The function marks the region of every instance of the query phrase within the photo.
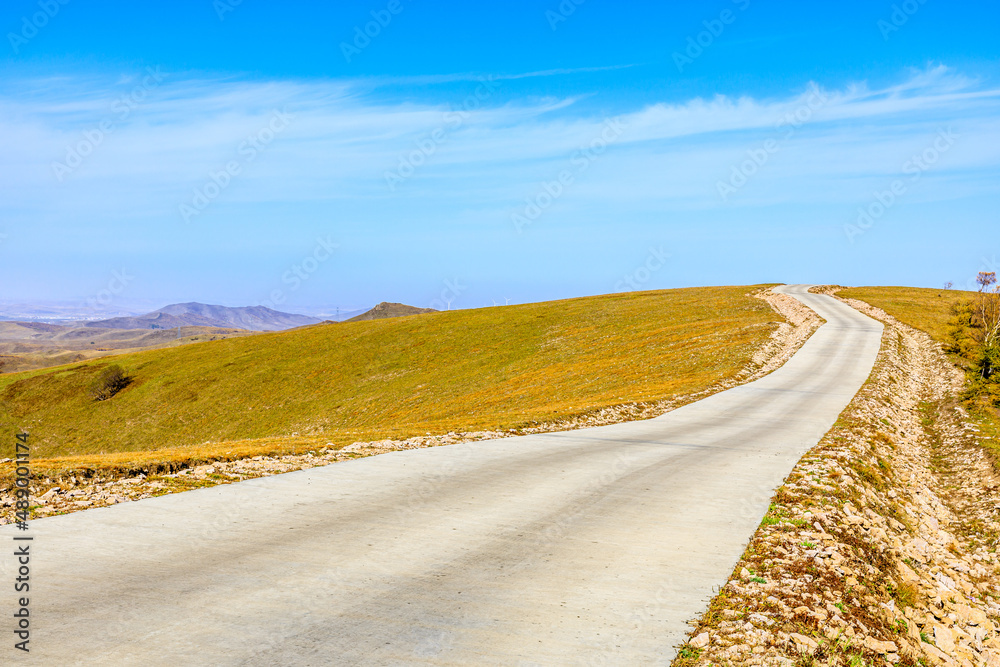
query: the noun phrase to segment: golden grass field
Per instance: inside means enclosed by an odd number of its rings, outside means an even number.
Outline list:
[[[901,287],[858,287],[840,290],[837,295],[842,297],[858,299],[883,310],[905,324],[924,331],[938,342],[944,342],[947,336],[952,305],[958,301],[971,298],[974,293],[964,291]]]
[[[581,414],[616,404],[664,399],[696,392],[738,373],[782,319],[764,302],[751,296],[758,286],[684,289],[608,295],[534,304],[435,313],[373,321],[318,325],[292,330],[126,354],[47,369],[0,375],[0,423],[8,435],[25,428],[31,433],[33,456],[55,465],[140,460],[209,459],[311,449],[329,442],[338,447],[357,441],[462,431],[515,428]],[[86,393],[90,381],[110,363],[122,365],[134,381],[113,399],[97,403]]]

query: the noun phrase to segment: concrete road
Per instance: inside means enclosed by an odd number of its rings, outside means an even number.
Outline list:
[[[868,376],[880,345],[881,325],[827,296],[808,294],[803,286],[782,287],[828,320],[787,364],[762,380],[709,397],[653,420],[588,429],[393,453],[315,469],[31,522],[31,653],[13,650],[13,526],[2,527],[3,663],[62,665],[408,665],[640,665],[669,663],[688,627],[730,573],[767,508],[769,498],[800,456],[821,438]]]

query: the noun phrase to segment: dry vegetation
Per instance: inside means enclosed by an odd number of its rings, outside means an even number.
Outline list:
[[[953,308],[957,304],[973,297],[974,292],[903,287],[859,287],[842,289],[836,292],[839,297],[861,300],[883,310],[904,324],[926,332],[935,340],[944,344],[948,339]]]
[[[969,381],[961,396],[971,419],[982,434],[980,442],[989,452],[996,468],[1000,470],[1000,376],[994,376],[991,381],[983,381],[981,374],[983,361],[989,361],[989,357],[980,349],[981,345],[971,319],[981,295],[975,292],[893,287],[865,287],[838,290],[837,296],[863,301],[884,311],[901,322],[925,332],[943,348],[953,363],[966,371]],[[997,355],[997,345],[994,341],[992,354]],[[990,297],[1000,301],[1000,295],[993,293]]]
[[[0,422],[8,432],[24,428],[30,432],[39,471],[123,465],[140,460],[151,469],[180,467],[191,462],[264,454],[300,453],[326,445],[336,449],[355,442],[469,431],[524,429],[592,413],[625,403],[663,400],[694,393],[737,376],[782,321],[767,304],[750,296],[751,287],[674,290],[603,296],[557,302],[440,313],[365,322],[317,325],[296,330],[117,356],[114,360],[129,376],[131,384],[109,400],[94,402],[86,390],[109,362],[78,363],[56,369],[0,376]]]

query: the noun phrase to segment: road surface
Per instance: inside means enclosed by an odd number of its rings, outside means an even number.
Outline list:
[[[668,665],[694,618],[726,580],[768,507],[769,498],[804,452],[818,442],[869,375],[880,344],[882,326],[832,298],[808,293],[803,285],[780,288],[809,305],[827,321],[788,363],[763,379],[712,396],[652,420],[587,429],[392,453],[293,473],[33,521],[31,525],[31,654],[13,650],[13,592],[4,593],[3,663],[62,665],[455,665]],[[0,528],[3,587],[14,581],[13,525]]]

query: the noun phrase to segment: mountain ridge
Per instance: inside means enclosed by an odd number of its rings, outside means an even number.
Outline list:
[[[381,302],[368,311],[343,321],[348,322],[354,322],[397,317],[437,312],[435,309],[427,308],[421,308],[400,303],[392,302]]]
[[[129,317],[118,317],[88,322],[82,326],[90,328],[133,329],[166,329],[187,326],[198,326],[236,328],[252,331],[278,331],[320,323],[320,319],[308,316],[278,311],[263,306],[231,307],[193,302],[171,304],[155,311],[141,315]]]

